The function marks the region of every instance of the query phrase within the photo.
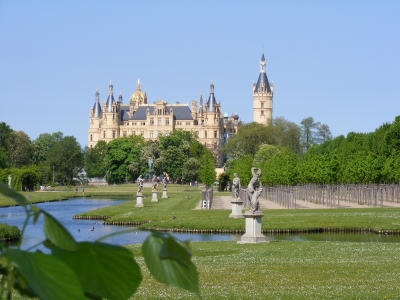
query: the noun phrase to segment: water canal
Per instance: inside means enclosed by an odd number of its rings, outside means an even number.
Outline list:
[[[116,205],[122,203],[127,200],[121,200],[82,198],[76,198],[71,200],[52,202],[40,203],[36,205],[51,214],[61,222],[69,231],[77,241],[94,241],[105,235],[133,228],[133,232],[127,234],[115,236],[104,241],[113,244],[121,245],[143,243],[149,232],[140,230],[135,227],[121,226],[103,225],[101,221],[89,220],[71,219],[74,215],[107,206]],[[298,234],[290,235],[281,234],[267,235],[267,240],[272,241],[290,240],[295,241],[332,241],[355,242],[400,242],[400,236],[380,235],[369,233],[346,234],[342,233],[317,233],[315,234]],[[43,220],[41,217],[36,224],[30,223],[27,227],[22,242],[21,249],[28,249],[44,240],[44,235],[42,230]],[[180,233],[173,233],[174,236],[181,240],[204,241],[217,241],[240,240],[240,234],[202,234]],[[22,207],[12,207],[0,208],[0,222],[21,227],[25,219],[25,214]]]

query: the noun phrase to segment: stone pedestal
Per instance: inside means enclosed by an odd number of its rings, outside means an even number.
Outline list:
[[[136,199],[136,203],[135,207],[144,207],[143,202],[143,196],[140,192],[140,194],[137,194]]]
[[[167,193],[167,189],[164,188],[162,191],[163,193],[162,192],[162,197],[160,198],[168,198]]]
[[[264,215],[260,212],[255,212],[254,215],[251,211],[247,211],[242,215],[245,219],[246,230],[245,233],[237,243],[241,244],[248,243],[258,243],[267,242],[265,237],[261,232],[261,220]]]
[[[242,201],[239,199],[231,201],[232,205],[232,213],[228,216],[231,218],[244,218],[243,214],[242,213],[242,209],[243,201]]]
[[[152,191],[152,197],[151,202],[158,202],[157,191]]]

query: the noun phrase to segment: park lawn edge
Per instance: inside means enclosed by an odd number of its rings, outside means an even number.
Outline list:
[[[145,193],[144,207],[140,208],[135,207],[136,201],[130,198],[127,202],[115,206],[103,208],[73,216],[78,219],[94,219],[103,220],[103,224],[110,225],[118,225],[137,226],[142,229],[147,230],[202,233],[243,233],[245,229],[245,220],[229,218],[230,210],[199,210],[195,208],[201,200],[199,195],[194,195],[187,200],[179,193],[172,193],[168,199],[158,199],[158,202],[153,203],[149,193]],[[400,234],[400,222],[394,222],[400,215],[400,208],[328,208],[324,209],[291,209],[263,210],[264,216],[262,220],[262,233],[301,233],[334,232],[373,232],[379,234]]]

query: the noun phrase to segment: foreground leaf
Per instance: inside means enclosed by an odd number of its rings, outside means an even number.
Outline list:
[[[168,235],[157,233],[153,233],[148,236],[143,244],[142,249],[146,264],[149,269],[151,274],[160,282],[168,285],[173,286],[187,290],[195,294],[200,299],[200,293],[198,287],[198,274],[195,266],[190,259],[190,255],[187,250],[170,236]]]
[[[78,249],[78,245],[72,236],[64,226],[56,219],[45,211],[41,211],[44,215],[44,225],[43,229],[46,236],[49,241],[58,247],[67,250],[71,251],[75,251]]]
[[[79,242],[78,245],[78,250],[75,252],[66,251],[60,248],[53,247],[52,252],[55,256],[67,263],[69,267],[75,271],[86,293],[100,298],[115,299],[128,299],[137,289],[142,279],[139,267],[135,261],[131,252],[127,249],[123,247],[103,243]]]
[[[9,261],[13,263],[16,267],[17,277],[22,276],[19,281],[22,282],[27,283],[30,292],[34,292],[40,299],[58,299],[62,300],[77,299],[86,299],[81,285],[75,273],[63,262],[53,256],[44,254],[40,252],[33,253],[17,250],[9,249],[5,255]]]
[[[24,206],[28,204],[28,203],[24,196],[15,191],[11,189],[6,185],[2,183],[0,183],[0,194],[2,194],[6,196],[15,200],[19,205]]]

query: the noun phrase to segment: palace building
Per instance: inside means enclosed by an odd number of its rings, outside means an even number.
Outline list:
[[[88,147],[92,148],[98,141],[103,140],[107,142],[119,137],[131,135],[140,135],[146,140],[155,140],[161,135],[168,135],[172,132],[179,129],[193,132],[198,141],[208,148],[214,155],[217,159],[217,165],[222,163],[218,151],[223,145],[228,137],[237,132],[240,117],[236,114],[229,117],[227,113],[222,115],[221,105],[216,100],[214,93],[214,83],[210,87],[210,94],[207,102],[203,103],[203,99],[200,95],[199,106],[196,101],[191,101],[191,108],[186,104],[172,104],[162,100],[149,104],[146,93],[141,92],[140,80],[138,80],[136,90],[131,96],[128,103],[124,104],[122,95],[119,95],[118,101],[115,101],[113,94],[113,85],[110,81],[107,100],[100,104],[99,95],[97,90],[95,94],[95,101],[94,105],[90,110],[90,127],[88,133]]]
[[[200,95],[199,103],[191,100],[191,108],[188,104],[172,103],[161,100],[149,104],[146,92],[142,92],[139,79],[136,90],[130,97],[128,103],[123,103],[123,98],[120,93],[117,102],[114,98],[113,83],[109,84],[107,100],[100,104],[100,94],[96,90],[94,106],[90,109],[88,137],[88,147],[93,148],[100,139],[108,142],[116,138],[132,135],[140,135],[146,140],[155,140],[161,135],[168,135],[178,129],[193,132],[198,141],[211,151],[217,159],[217,166],[223,163],[218,151],[225,143],[229,136],[237,132],[239,123],[239,117],[236,113],[229,116],[226,112],[222,114],[221,104],[216,101],[214,93],[214,83],[210,84],[210,94],[207,101],[203,103],[202,95]],[[253,84],[253,121],[265,124],[272,118],[273,85],[269,83],[266,75],[265,60],[263,52],[260,64],[260,73],[257,84]]]

